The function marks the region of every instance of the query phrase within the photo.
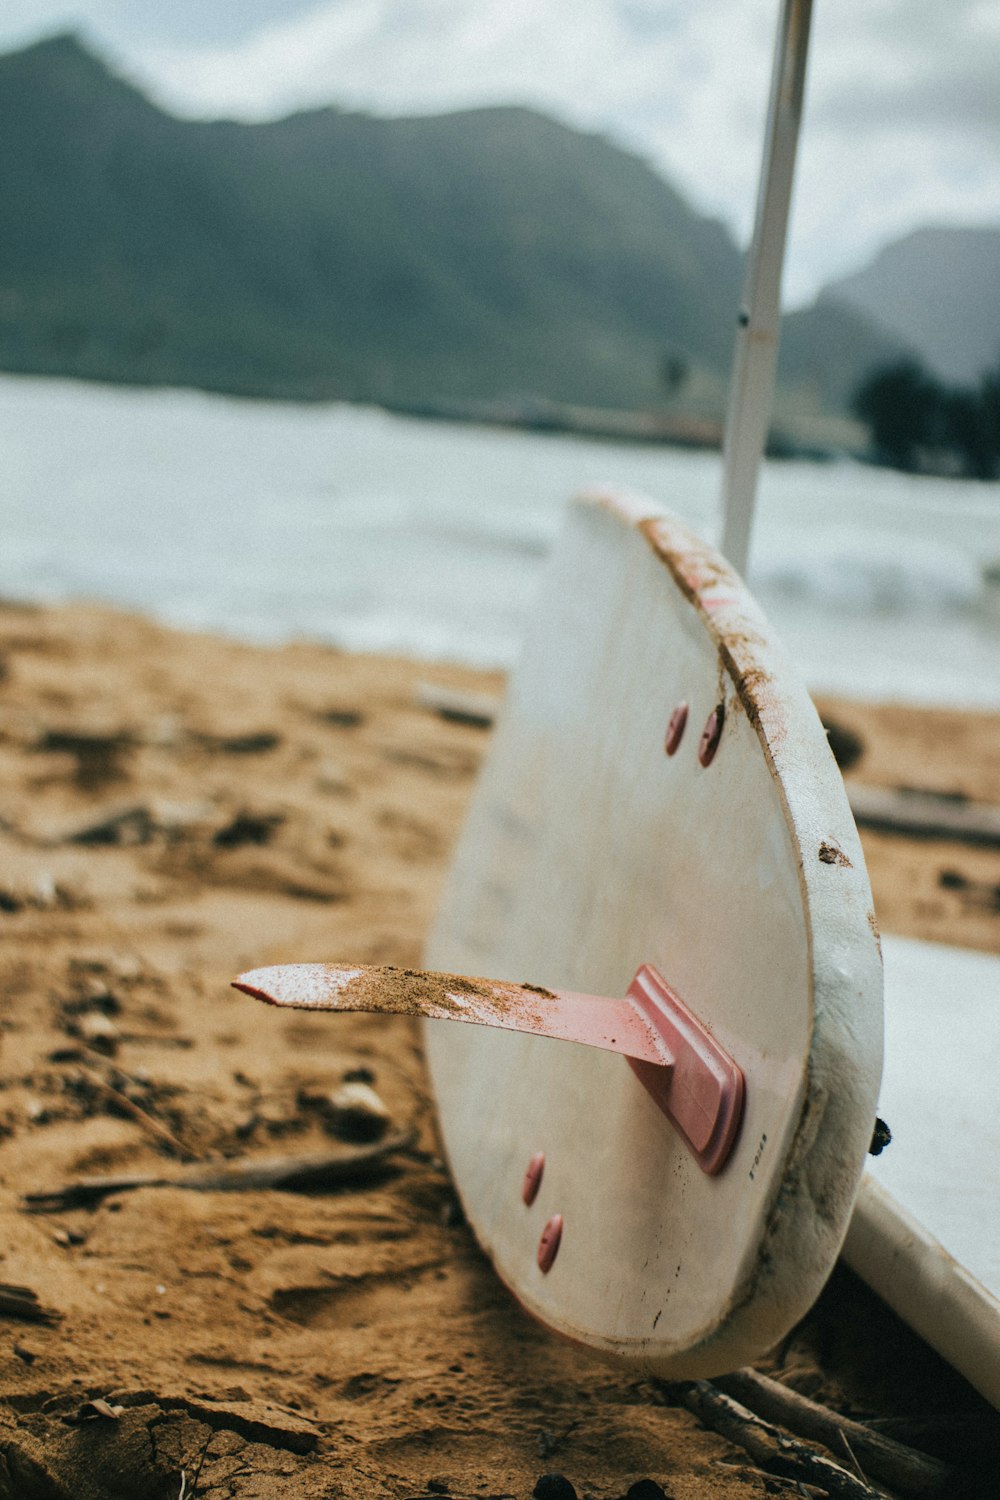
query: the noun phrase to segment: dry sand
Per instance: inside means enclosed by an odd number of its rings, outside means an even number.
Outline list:
[[[267,1012],[226,986],[238,970],[286,959],[415,964],[487,733],[416,706],[414,684],[428,676],[464,691],[497,691],[498,677],[296,645],[276,651],[165,630],[145,620],[95,608],[48,609],[0,608],[0,910],[3,998],[0,1062],[0,1281],[28,1285],[61,1317],[49,1325],[0,1316],[0,1497],[45,1500],[375,1496],[529,1497],[540,1474],[560,1470],[581,1494],[611,1500],[648,1476],[679,1500],[803,1493],[712,1432],[650,1383],[599,1365],[530,1324],[494,1279],[463,1222],[438,1150],[417,1034],[411,1022]],[[815,1311],[762,1368],[844,1412],[896,1421],[953,1414],[919,1429],[927,1443],[971,1453],[991,1421],[976,1397],[846,1272],[838,1271]],[[398,1132],[414,1131],[413,1144],[327,1191],[194,1192],[164,1185],[106,1196],[95,1205],[27,1215],[20,1199],[89,1174],[178,1172],[184,1157],[218,1162],[355,1150],[330,1096],[349,1078],[374,1085]],[[1000,936],[1000,851],[872,834],[864,840],[884,928],[996,950]],[[851,775],[1000,802],[999,717],[829,702],[823,710],[863,745]]]

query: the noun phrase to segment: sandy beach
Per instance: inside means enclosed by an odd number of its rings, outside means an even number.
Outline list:
[[[264,1010],[228,987],[236,972],[271,962],[320,960],[415,965],[489,731],[422,707],[416,689],[428,680],[465,693],[498,695],[500,674],[344,653],[309,643],[271,649],[175,631],[107,608],[0,606],[0,966],[0,1281],[32,1290],[40,1301],[0,1311],[0,1496],[29,1500],[378,1497],[524,1497],[557,1472],[583,1497],[644,1499],[707,1500],[836,1492],[800,1480],[700,1424],[675,1391],[598,1364],[531,1324],[496,1281],[465,1224],[440,1154],[417,1030],[410,1021],[290,1016]],[[996,1415],[844,1269],[838,1269],[814,1312],[759,1368],[791,1388],[959,1466],[947,1494],[987,1494],[1000,1454]],[[848,780],[1000,805],[1000,715],[835,700],[818,705],[845,745]],[[996,952],[1000,945],[1000,849],[958,840],[862,833],[882,929]],[[82,1178],[145,1176],[155,1184],[76,1190]],[[286,1177],[301,1158],[323,1158],[306,1190]],[[169,1182],[208,1163],[218,1181]],[[816,1448],[862,1483],[848,1453]],[[254,1161],[272,1180],[235,1180]]]

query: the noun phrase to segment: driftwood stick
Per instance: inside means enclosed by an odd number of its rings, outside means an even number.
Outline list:
[[[920,1497],[946,1496],[955,1492],[957,1478],[954,1468],[940,1459],[930,1456],[874,1431],[861,1423],[840,1415],[777,1381],[750,1369],[744,1369],[714,1381],[718,1388],[767,1420],[777,1423],[805,1438],[822,1443],[835,1454],[847,1451],[868,1476],[907,1496]]]
[[[882,1493],[765,1420],[706,1381],[693,1381],[666,1385],[666,1390],[706,1426],[745,1450],[755,1462],[773,1474],[818,1487],[836,1500],[884,1500]]]
[[[989,847],[1000,846],[1000,807],[978,804],[924,792],[882,788],[850,781],[847,787],[852,812],[859,826],[916,838],[950,840]]]
[[[905,1445],[932,1448],[936,1454],[961,1464],[971,1461],[991,1462],[1000,1473],[1000,1412],[983,1410],[925,1414],[917,1416],[872,1418],[865,1425],[871,1430]]]
[[[500,695],[472,693],[453,689],[432,682],[422,682],[416,685],[414,696],[419,706],[437,714],[443,719],[479,728],[491,728],[500,708]]]
[[[45,1323],[53,1323],[59,1319],[60,1314],[42,1305],[32,1288],[0,1282],[0,1315],[17,1318],[26,1321]]]
[[[414,1145],[415,1132],[400,1132],[372,1145],[344,1148],[334,1153],[194,1164],[172,1174],[139,1174],[82,1178],[56,1190],[25,1194],[21,1204],[27,1212],[45,1213],[95,1205],[108,1195],[148,1187],[174,1187],[196,1191],[321,1190],[364,1177],[391,1155]]]

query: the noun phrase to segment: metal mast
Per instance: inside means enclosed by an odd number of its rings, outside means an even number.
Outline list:
[[[749,252],[736,345],[724,450],[722,552],[741,574],[746,571],[759,468],[764,450],[772,407],[780,320],[780,293],[788,217],[802,107],[812,0],[782,0],[773,65],[769,106],[753,238]]]

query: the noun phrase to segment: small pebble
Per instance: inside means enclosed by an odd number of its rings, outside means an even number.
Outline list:
[[[68,1045],[55,1048],[46,1055],[48,1061],[56,1063],[78,1062],[86,1060],[86,1054],[83,1048],[77,1045]]]
[[[533,1500],[578,1500],[576,1488],[564,1475],[557,1473],[549,1473],[540,1476],[532,1492]]]
[[[53,1236],[54,1242],[64,1247],[79,1245],[85,1243],[86,1235],[78,1230],[61,1227],[54,1231]]]
[[[449,1196],[441,1207],[440,1222],[443,1228],[455,1228],[461,1226],[465,1223],[465,1215],[459,1200],[454,1196]],[[541,1457],[546,1457],[548,1453],[541,1453]]]
[[[327,1117],[327,1128],[338,1136],[360,1141],[377,1140],[385,1134],[391,1122],[391,1115],[385,1103],[368,1083],[351,1081],[343,1084],[326,1097],[324,1113]]]
[[[315,775],[315,786],[318,791],[334,795],[349,795],[352,789],[349,775],[340,764],[332,762],[323,762],[317,768]]]
[[[164,749],[174,748],[180,744],[184,736],[184,727],[180,718],[175,714],[165,713],[160,715],[151,722],[144,736],[145,743]]]
[[[110,991],[106,985],[101,984],[90,988],[85,998],[82,1008],[92,1011],[98,1011],[107,1016],[112,1016],[120,1014],[122,1006],[119,1000],[115,994]]]
[[[107,1056],[113,1056],[117,1053],[120,1042],[120,1032],[112,1020],[101,1011],[87,1012],[80,1017],[76,1027],[78,1035],[90,1048]]]
[[[376,1081],[376,1076],[373,1070],[368,1067],[361,1065],[346,1071],[343,1075],[343,1083],[362,1083],[370,1085],[374,1085]]]
[[[259,1114],[254,1110],[241,1116],[234,1125],[234,1131],[238,1139],[245,1139],[251,1136],[261,1122]]]
[[[74,1413],[65,1419],[75,1424],[84,1422],[105,1420],[118,1421],[125,1411],[123,1406],[114,1404],[103,1398],[94,1398],[87,1401]]]

